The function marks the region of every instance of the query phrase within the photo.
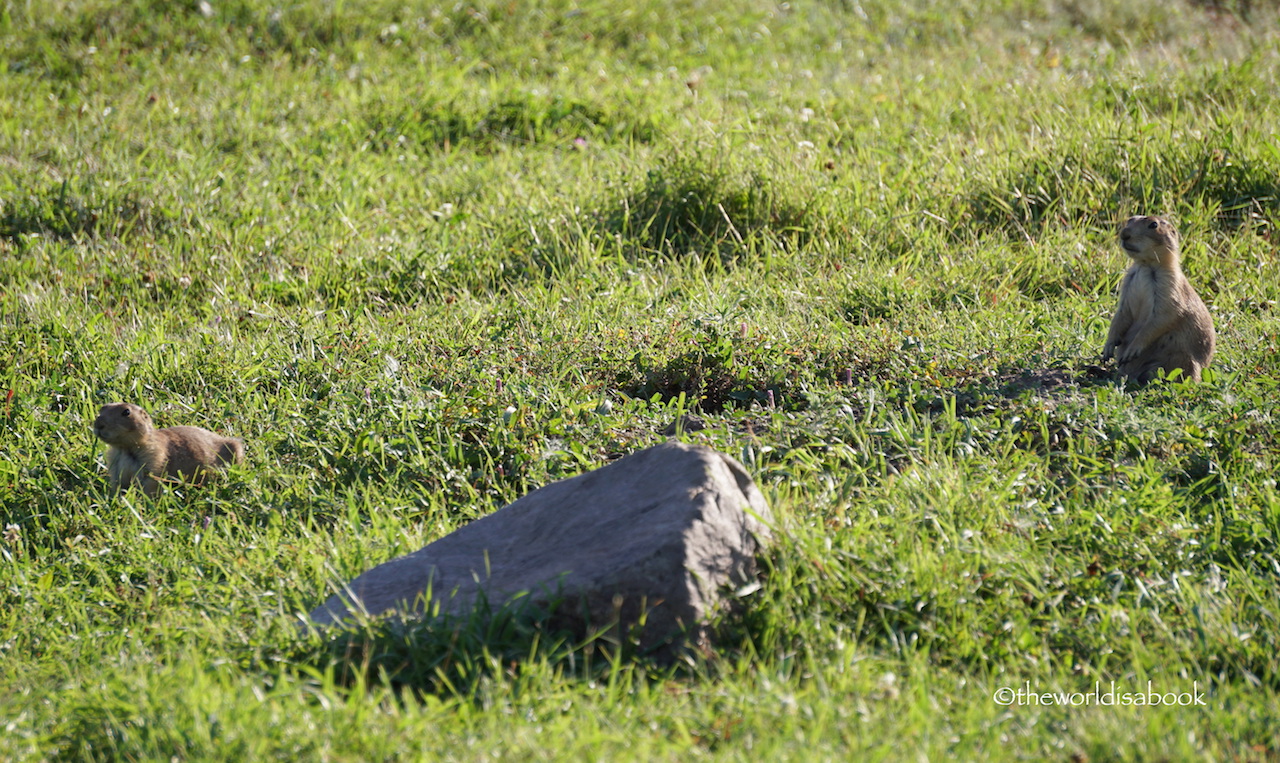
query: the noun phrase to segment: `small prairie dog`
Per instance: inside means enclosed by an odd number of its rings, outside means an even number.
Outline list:
[[[196,478],[221,465],[244,462],[244,446],[241,440],[223,437],[203,428],[187,426],[156,429],[146,411],[132,403],[112,403],[103,406],[93,425],[95,435],[109,445],[106,461],[113,491],[120,491],[136,480],[148,496],[154,497],[158,492],[160,480],[171,477]]]
[[[1180,269],[1180,237],[1170,222],[1160,217],[1135,216],[1129,218],[1119,232],[1120,244],[1132,261],[1121,283],[1119,302],[1112,320],[1102,355],[1103,362],[1116,357],[1120,376],[1143,384],[1156,377],[1161,368],[1167,374],[1180,368],[1184,378],[1199,380],[1203,369],[1209,365],[1215,349],[1215,333],[1210,312]]]

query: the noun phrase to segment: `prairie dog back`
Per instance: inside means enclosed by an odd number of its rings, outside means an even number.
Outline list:
[[[159,480],[167,478],[196,479],[225,465],[244,462],[244,445],[241,440],[224,437],[201,427],[185,426],[156,429],[146,411],[134,404],[121,402],[103,405],[93,427],[95,435],[109,445],[106,458],[112,489],[118,491],[137,481],[148,496],[154,496],[159,490]]]

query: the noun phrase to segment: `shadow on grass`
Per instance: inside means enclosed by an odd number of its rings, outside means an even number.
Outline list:
[[[744,376],[743,369],[735,368],[731,358],[722,357],[706,349],[697,349],[682,354],[666,363],[652,365],[642,364],[636,365],[627,379],[619,379],[620,391],[631,397],[647,400],[657,396],[664,402],[671,402],[682,397],[693,402],[697,409],[707,413],[718,413],[728,408],[739,407],[746,408],[753,404],[798,405],[803,401],[791,399],[773,379],[754,381]]]
[[[173,228],[175,221],[169,213],[131,192],[103,192],[90,183],[80,182],[76,188],[67,180],[34,193],[19,194],[0,200],[0,238],[17,239],[24,235],[35,234],[71,241],[108,235],[122,237],[135,232],[155,236],[164,234]]]
[[[545,603],[522,598],[498,607],[481,598],[467,615],[393,615],[361,622],[327,626],[313,630],[282,658],[287,670],[332,676],[335,684],[351,687],[379,684],[414,693],[474,697],[482,682],[499,678],[517,679],[524,672],[543,669],[588,680],[607,676],[627,665],[655,675],[672,675],[695,667],[699,658],[710,654],[708,645],[685,633],[655,642],[644,637],[644,616],[620,604],[610,623],[593,622],[567,599]],[[737,607],[723,625],[714,625],[714,642],[724,638],[731,648],[741,612]]]
[[[849,388],[865,379],[890,380],[895,372],[893,360],[877,347],[862,347],[812,352],[767,341],[733,339],[713,328],[705,334],[687,339],[697,347],[668,360],[648,360],[637,355],[627,369],[618,373],[612,381],[614,388],[630,397],[651,401],[655,396],[668,405],[682,398],[689,401],[691,409],[713,414],[729,410],[760,408],[790,412],[804,411],[810,408],[810,391],[814,385],[834,384]]]
[[[468,104],[458,100],[429,102],[400,113],[375,111],[366,117],[371,145],[377,151],[398,151],[403,139],[428,149],[445,151],[471,148],[482,152],[494,150],[499,144],[530,145],[551,143],[572,147],[588,140],[607,143],[650,143],[661,134],[662,128],[655,113],[647,113],[630,106],[616,106],[557,96],[516,95],[488,104]]]
[[[680,158],[650,170],[643,185],[612,208],[600,212],[601,228],[608,234],[638,243],[642,251],[681,257],[692,253],[716,255],[723,264],[731,264],[750,249],[748,245],[768,236],[785,246],[800,248],[813,235],[805,202],[788,196],[766,175],[757,170],[738,171],[696,155],[688,159]]]
[[[979,183],[966,202],[970,219],[977,229],[1006,235],[1013,239],[1038,236],[1049,225],[1085,226],[1108,230],[1115,228],[1117,211],[1127,207],[1135,212],[1164,210],[1169,199],[1197,200],[1216,211],[1217,224],[1224,229],[1261,224],[1274,225],[1280,218],[1280,186],[1271,157],[1263,158],[1251,141],[1225,129],[1201,142],[1167,143],[1148,135],[1121,136],[1064,146],[1058,151],[1029,157],[990,182]]]
[[[1093,364],[1085,364],[1072,369],[1054,368],[1044,368],[1028,369],[1005,373],[999,377],[1000,385],[998,389],[1001,395],[1012,397],[1028,390],[1038,393],[1050,393],[1054,391],[1101,386],[1115,383],[1115,371]]]

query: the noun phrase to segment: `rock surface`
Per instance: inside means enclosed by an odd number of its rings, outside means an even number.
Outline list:
[[[475,521],[417,551],[385,563],[362,574],[309,614],[314,623],[327,624],[350,618],[355,611],[377,616],[390,610],[411,613],[426,612],[428,595],[443,616],[470,614],[482,592],[493,609],[528,591],[529,602],[540,606],[558,598],[557,623],[582,631],[588,623],[595,629],[617,623],[627,629],[644,620],[638,635],[642,648],[659,648],[686,640],[698,644],[706,637],[705,620],[724,606],[722,588],[750,581],[755,573],[755,555],[769,536],[770,509],[747,472],[733,459],[709,448],[671,441],[631,455],[592,472],[544,486],[491,515]]]

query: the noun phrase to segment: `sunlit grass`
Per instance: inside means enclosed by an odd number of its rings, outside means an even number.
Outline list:
[[[784,758],[1266,759],[1278,755],[1277,436],[1275,228],[1280,219],[1276,12],[1250,4],[1174,4],[1154,13],[1107,4],[998,2],[850,4],[499,2],[432,8],[370,0],[188,4],[70,0],[0,3],[0,390],[0,759],[87,759]],[[666,426],[691,409],[709,426],[681,436],[738,457],[756,477],[780,520],[762,586],[720,623],[719,649],[668,667],[644,659],[616,632],[575,637],[528,613],[319,637],[296,626],[333,586],[545,485],[663,440]],[[1123,389],[1095,370],[1125,258],[1113,242],[1116,222],[1138,212],[1172,216],[1185,239],[1185,270],[1216,318],[1219,352],[1203,384]],[[209,486],[111,499],[89,424],[104,401],[142,402],[161,426],[192,423],[246,439],[249,461]],[[1140,691],[1149,682],[1161,692],[1205,691],[1204,707],[1000,706],[997,689]]]

